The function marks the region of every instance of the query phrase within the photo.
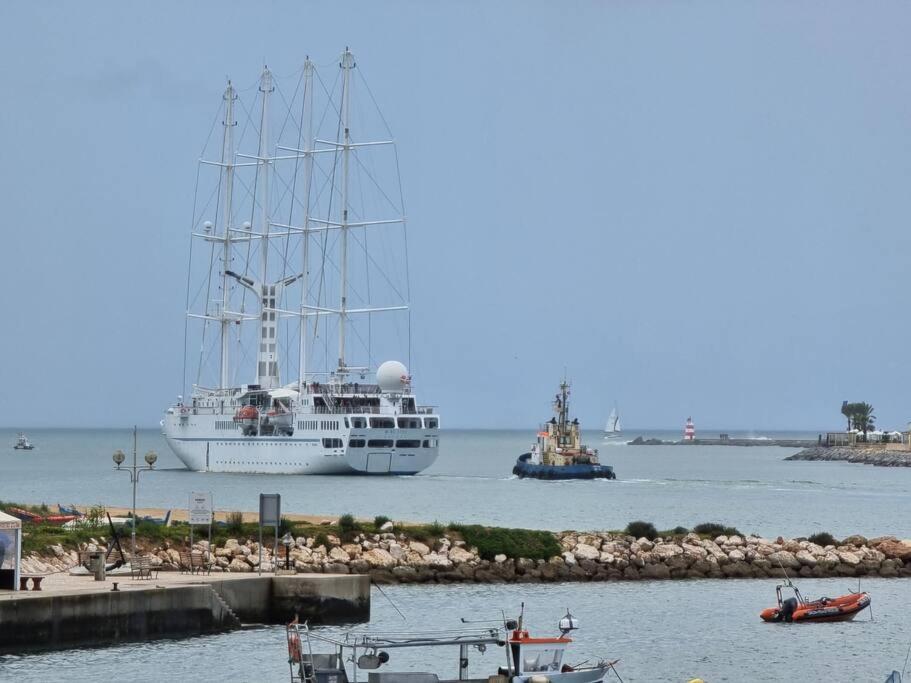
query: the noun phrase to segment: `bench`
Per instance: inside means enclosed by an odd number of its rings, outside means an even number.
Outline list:
[[[32,590],[35,591],[42,591],[40,584],[45,575],[20,575],[20,590],[24,591],[28,591],[28,581],[31,580],[33,585]]]
[[[179,551],[179,561],[178,566],[180,573],[193,573],[192,560],[189,552],[185,551]]]
[[[190,564],[192,573],[203,573],[210,574],[212,563],[208,556],[208,553],[196,551],[190,553]]]
[[[148,579],[153,579],[152,574],[154,571],[157,577],[158,569],[153,567],[149,557],[139,557],[130,561],[131,578]]]

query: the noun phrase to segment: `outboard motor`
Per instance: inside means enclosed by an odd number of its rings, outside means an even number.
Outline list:
[[[782,605],[777,616],[777,621],[791,622],[793,615],[797,608],[798,602],[796,598],[788,598],[782,602]]]

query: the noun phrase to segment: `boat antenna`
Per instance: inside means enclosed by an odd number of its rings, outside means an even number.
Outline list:
[[[389,597],[383,590],[381,586],[373,580],[373,584],[392,606],[401,617],[404,621],[408,620],[402,612]]]

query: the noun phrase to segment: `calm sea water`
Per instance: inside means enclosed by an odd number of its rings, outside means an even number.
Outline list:
[[[383,478],[200,474],[183,470],[156,430],[139,433],[139,453],[153,447],[160,454],[160,471],[142,475],[139,492],[140,506],[183,507],[190,491],[212,491],[217,509],[256,510],[259,492],[281,492],[284,510],[322,514],[386,515],[394,519],[475,522],[552,529],[617,529],[634,519],[646,519],[663,528],[715,520],[769,536],[810,533],[825,529],[839,536],[854,533],[911,535],[911,521],[903,512],[911,494],[911,471],[840,463],[784,462],[793,450],[774,447],[633,447],[602,443],[598,432],[587,439],[601,448],[602,460],[615,466],[619,480],[611,482],[543,482],[518,480],[510,474],[516,456],[528,448],[531,433],[516,431],[446,431],[441,456],[433,467],[420,476]],[[684,681],[699,675],[709,681],[878,681],[903,663],[911,636],[911,587],[903,580],[869,580],[863,586],[872,592],[874,621],[806,626],[761,624],[757,613],[774,600],[774,581],[724,581],[496,586],[393,587],[385,590],[409,619],[405,625],[382,595],[374,593],[372,627],[392,629],[455,626],[461,616],[487,615],[495,607],[514,612],[524,599],[532,626],[548,633],[569,606],[584,624],[570,662],[601,656],[621,659],[620,672],[625,681]],[[21,681],[125,679],[182,680],[200,676],[236,680],[285,680],[287,673],[282,629],[269,627],[210,637],[0,659],[0,679]],[[0,499],[29,502],[130,504],[129,477],[112,469],[111,454],[115,448],[132,449],[128,430],[33,430],[34,452],[13,451],[14,433],[0,430],[2,469]],[[839,594],[857,586],[850,580],[803,581],[805,594]],[[479,675],[496,670],[503,653],[489,649],[486,656],[474,655],[472,669]],[[441,673],[455,673],[456,653],[443,652]],[[644,434],[676,439],[677,432]],[[779,436],[815,438],[815,434]]]
[[[425,473],[412,477],[291,476],[194,473],[184,469],[156,430],[142,430],[139,435],[139,457],[150,447],[159,453],[159,470],[140,476],[138,506],[184,508],[191,491],[212,491],[216,508],[226,510],[257,510],[259,492],[280,492],[284,511],[319,514],[383,515],[400,520],[474,522],[521,527],[560,529],[621,529],[631,520],[644,519],[664,528],[717,520],[763,536],[806,535],[825,529],[837,536],[858,533],[870,536],[888,534],[911,537],[911,517],[901,514],[911,495],[911,468],[883,468],[845,463],[786,462],[782,459],[795,450],[776,447],[629,446],[602,442],[600,433],[586,434],[589,443],[600,447],[602,461],[615,466],[617,481],[546,482],[516,479],[510,472],[518,454],[529,449],[531,431],[446,431],[441,440],[441,458]],[[132,495],[128,475],[114,471],[110,455],[118,447],[130,453],[132,438],[128,430],[32,430],[29,435],[37,447],[34,451],[13,451],[14,431],[3,429],[0,433],[2,468],[0,499],[31,502],[129,505]],[[645,433],[677,439],[679,433]],[[780,436],[815,438],[815,434],[789,434]]]
[[[406,622],[374,588],[371,629],[395,631],[459,627],[459,617],[495,618],[501,608],[515,616],[522,601],[526,601],[526,623],[538,634],[554,635],[558,620],[569,607],[582,624],[566,660],[572,664],[601,657],[621,660],[617,669],[625,682],[683,682],[699,675],[709,683],[759,681],[881,682],[893,668],[901,670],[911,637],[911,601],[905,580],[867,580],[862,586],[873,594],[873,613],[847,623],[803,625],[764,624],[757,613],[774,600],[774,582],[748,580],[488,586],[406,586],[385,588],[385,593],[407,617]],[[208,637],[17,657],[0,657],[0,679],[20,682],[124,680],[184,680],[285,681],[288,675],[283,627],[267,627]],[[437,648],[430,653],[430,663],[401,651],[393,651],[390,663],[397,670],[429,670],[456,677],[457,648]],[[484,655],[472,651],[470,673],[486,676],[505,662],[502,648],[490,647]],[[831,595],[857,587],[855,582],[835,579],[802,582],[804,592]]]

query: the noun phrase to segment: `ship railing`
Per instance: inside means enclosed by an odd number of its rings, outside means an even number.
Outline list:
[[[330,415],[387,415],[394,416],[404,414],[435,415],[435,406],[417,406],[413,412],[403,412],[395,406],[340,406],[296,406],[293,412],[297,415],[305,414]],[[184,415],[219,415],[231,418],[235,415],[238,406],[201,406],[183,405],[175,408],[176,413]]]

